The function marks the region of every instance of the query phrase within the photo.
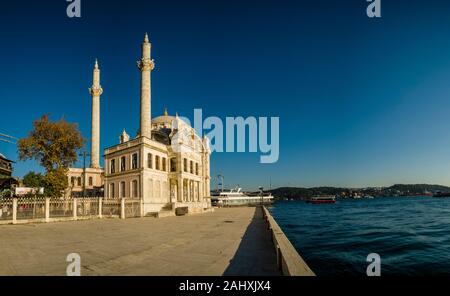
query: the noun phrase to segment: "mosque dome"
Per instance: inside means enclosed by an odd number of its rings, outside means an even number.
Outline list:
[[[152,122],[152,128],[153,130],[166,129],[170,129],[172,128],[172,124],[176,117],[172,116],[169,115],[167,109],[168,108],[166,108],[163,115],[152,119],[151,124]]]

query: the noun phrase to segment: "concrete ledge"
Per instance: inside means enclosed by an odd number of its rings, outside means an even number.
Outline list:
[[[263,207],[263,216],[272,235],[272,239],[277,255],[277,261],[278,267],[282,272],[283,275],[292,276],[315,276],[314,272],[313,272],[299,254],[269,212],[266,207]]]

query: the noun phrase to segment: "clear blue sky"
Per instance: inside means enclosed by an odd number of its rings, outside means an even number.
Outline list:
[[[41,1],[21,1],[2,3],[0,13],[0,97],[1,103],[0,132],[23,138],[31,128],[33,120],[48,112],[55,120],[63,116],[69,121],[78,123],[85,138],[89,139],[91,99],[87,90],[91,83],[91,70],[96,56],[100,62],[104,92],[101,101],[101,148],[116,144],[123,127],[134,135],[139,125],[139,72],[136,65],[144,32],[148,32],[153,46],[152,53],[157,66],[152,77],[152,112],[154,116],[162,113],[166,105],[170,112],[192,117],[194,108],[203,108],[204,116],[280,116],[280,161],[270,165],[259,164],[259,154],[243,153],[212,154],[212,174],[223,173],[228,186],[240,185],[251,190],[261,184],[268,188],[270,176],[273,186],[377,186],[398,183],[438,183],[450,186],[450,1],[382,1],[382,19],[369,19],[365,13],[367,2],[363,0],[249,1],[92,1],[82,0],[82,19],[69,19],[65,13],[67,2],[63,0]],[[30,170],[40,170],[35,162],[17,162],[14,175],[22,176]],[[17,161],[16,146],[0,142],[0,152]]]

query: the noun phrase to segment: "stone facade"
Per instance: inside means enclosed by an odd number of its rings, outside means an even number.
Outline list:
[[[105,198],[143,198],[144,213],[150,213],[159,212],[163,210],[172,211],[180,207],[187,207],[190,212],[202,212],[210,207],[209,195],[210,189],[210,176],[209,170],[210,152],[208,140],[199,138],[195,133],[193,129],[178,117],[168,116],[156,117],[152,122],[152,139],[141,136],[105,150]]]
[[[162,116],[151,119],[151,73],[155,66],[154,62],[151,58],[151,44],[146,33],[142,47],[142,58],[136,63],[141,73],[140,128],[137,137],[131,139],[124,129],[119,138],[119,144],[104,150],[104,171],[100,166],[99,162],[100,132],[100,96],[103,91],[100,84],[100,70],[96,61],[93,73],[93,86],[89,89],[92,97],[92,123],[91,166],[85,170],[78,168],[70,168],[68,175],[71,195],[82,195],[84,183],[88,194],[101,189],[106,199],[129,198],[142,200],[142,214],[157,213],[161,215],[174,215],[178,208],[193,214],[211,210],[210,193],[210,153],[209,140],[198,136],[193,128],[178,116],[170,116],[166,110]]]
[[[132,139],[124,132],[119,136],[120,141],[118,145],[105,149],[104,153],[105,165],[105,198],[142,198],[144,214],[157,213],[175,214],[178,207],[191,213],[200,213],[211,209],[210,198],[210,151],[208,139],[199,137],[193,128],[177,116],[169,116],[166,110],[163,116],[151,119],[151,72],[154,68],[154,62],[151,58],[150,51],[151,45],[146,34],[142,47],[142,57],[138,63],[138,67],[141,72],[141,93],[140,132],[136,138]]]
[[[83,168],[70,168],[68,174],[67,173],[69,184],[66,195],[74,197],[80,197],[84,195],[94,197],[102,197],[104,193],[103,187],[104,181],[104,172],[102,168],[86,168],[86,173],[84,174]],[[84,193],[83,190],[84,189],[83,184],[85,184],[86,193]]]

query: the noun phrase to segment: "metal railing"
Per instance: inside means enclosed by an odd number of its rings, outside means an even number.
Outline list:
[[[17,198],[17,211],[16,218],[19,220],[45,219],[45,198],[34,197],[32,198]]]
[[[105,217],[110,218],[127,218],[142,217],[142,199],[129,199],[125,198],[119,199],[109,199],[85,197],[81,198],[72,198],[68,199],[60,198],[30,197],[11,198],[0,198],[0,224],[16,224],[27,223],[48,222],[80,220],[101,218]]]
[[[11,198],[0,198],[0,221],[5,221],[12,220],[13,218],[13,199]]]
[[[77,198],[77,216],[84,217],[95,217],[99,215],[99,199],[97,198]]]
[[[131,218],[140,217],[141,215],[141,200],[135,199],[133,200],[126,200],[125,203],[125,218]]]

